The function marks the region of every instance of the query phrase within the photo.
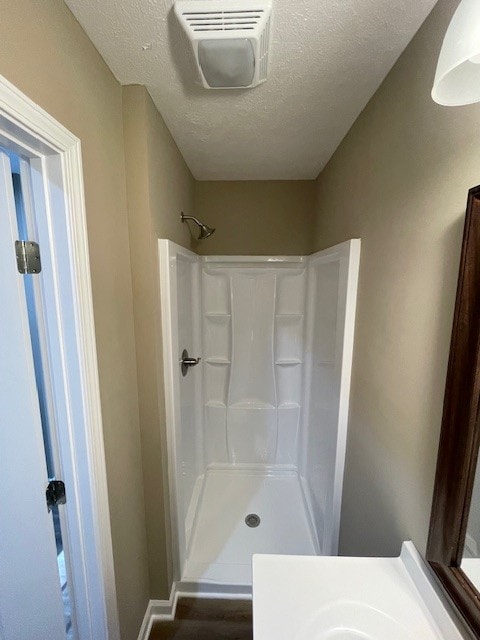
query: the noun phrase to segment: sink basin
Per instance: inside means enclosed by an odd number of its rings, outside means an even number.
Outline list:
[[[301,624],[294,640],[386,640],[419,640],[408,629],[404,624],[400,623],[392,617],[373,607],[357,601],[340,600],[323,607],[312,615],[303,626]]]
[[[404,542],[399,558],[370,558],[255,555],[253,561],[253,590],[254,640],[461,640],[469,637],[459,623],[450,607],[442,598],[427,567],[411,542]]]

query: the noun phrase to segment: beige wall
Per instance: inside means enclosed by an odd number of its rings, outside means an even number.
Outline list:
[[[0,26],[0,73],[81,139],[82,145],[88,229],[105,445],[118,603],[123,640],[136,640],[148,599],[148,577],[139,428],[131,279],[126,201],[121,88],[62,0],[17,0],[10,3],[2,2]]]
[[[315,181],[231,181],[223,182],[210,181],[195,183],[195,215],[208,225],[216,228],[215,234],[202,242],[193,242],[194,250],[199,253],[216,254],[239,254],[254,255],[271,254],[302,255],[312,252],[312,230],[314,221]],[[192,225],[193,237],[197,237],[197,228]]]
[[[412,538],[422,552],[425,548],[431,503],[463,222],[468,188],[480,183],[479,106],[450,109],[438,106],[429,97],[441,41],[458,1],[441,0],[342,143],[319,178],[316,238],[317,249],[354,237],[362,237],[362,248],[350,423],[341,530],[341,552],[348,554],[396,554],[403,539]]]
[[[160,314],[158,306],[158,275],[157,238],[167,238],[186,247],[190,246],[190,234],[187,227],[180,220],[181,209],[191,210],[193,206],[194,180],[165,125],[143,86],[123,87],[125,146],[130,237],[134,298],[134,309],[144,488],[150,576],[150,598],[165,599],[169,597],[171,583],[170,538],[168,504],[164,499],[164,489],[167,485],[166,467],[165,418]]]

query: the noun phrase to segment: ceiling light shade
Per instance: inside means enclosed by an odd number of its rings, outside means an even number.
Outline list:
[[[204,77],[210,88],[247,87],[252,84],[255,70],[255,63],[254,52],[250,39],[210,39],[200,41],[198,45],[198,60]]]
[[[433,100],[441,105],[450,106],[466,105],[480,101],[480,0],[462,0],[448,27],[443,43],[438,62],[432,93]]]
[[[196,0],[175,0],[175,13],[191,44],[198,71],[199,82],[207,89],[250,88],[264,82],[267,78],[272,0]]]

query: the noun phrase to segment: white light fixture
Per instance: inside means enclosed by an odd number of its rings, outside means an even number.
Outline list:
[[[175,13],[191,43],[198,70],[200,83],[207,89],[251,88],[265,81],[267,76],[270,33],[270,20],[272,0],[255,0],[247,2],[243,0],[175,0]]]
[[[457,106],[480,102],[480,0],[462,0],[454,15],[446,32],[439,58],[432,93],[432,97],[435,102],[447,106]]]

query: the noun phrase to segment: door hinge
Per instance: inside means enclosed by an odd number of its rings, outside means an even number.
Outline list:
[[[46,490],[46,500],[49,513],[52,509],[52,508],[60,504],[66,504],[66,496],[65,485],[63,481],[51,479],[48,484]]]
[[[15,242],[15,248],[18,271],[23,274],[35,274],[41,271],[40,251],[38,243],[31,241],[21,241],[19,240]]]

